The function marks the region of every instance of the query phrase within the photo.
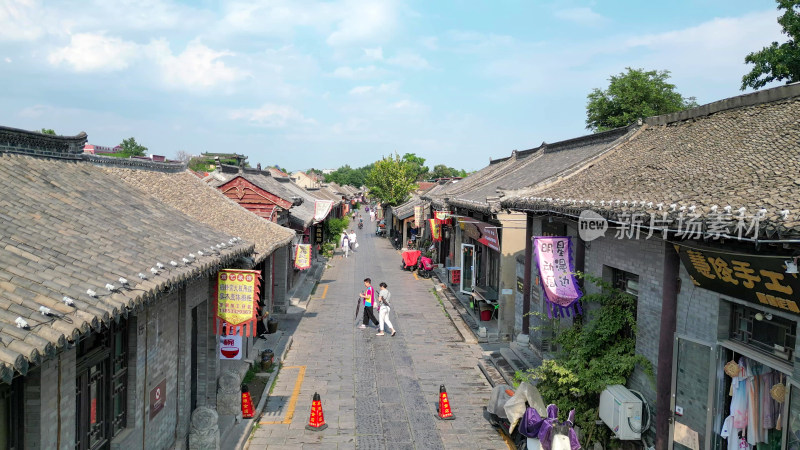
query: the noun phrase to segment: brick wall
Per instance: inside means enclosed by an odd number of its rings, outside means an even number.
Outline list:
[[[286,313],[288,300],[287,297],[288,275],[289,247],[284,246],[275,250],[273,254],[274,272],[274,279],[272,280],[274,289],[273,309],[275,313],[281,314]]]

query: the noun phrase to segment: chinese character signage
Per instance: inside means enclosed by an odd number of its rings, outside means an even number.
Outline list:
[[[436,219],[429,219],[430,224],[432,241],[437,242],[442,240],[441,233],[441,227],[440,222]]]
[[[581,310],[579,300],[583,295],[575,277],[573,266],[571,237],[535,237],[533,240],[534,254],[539,272],[541,285],[544,292],[550,318],[569,316],[573,309],[580,314]]]
[[[448,225],[451,223],[449,213],[448,211],[434,211],[434,218],[439,220],[441,224],[445,224]]]
[[[300,270],[304,270],[311,267],[311,246],[308,244],[300,244],[296,246],[295,258],[295,267]]]
[[[495,251],[500,251],[497,227],[491,225],[487,223],[481,222],[470,218],[459,220],[460,225],[467,236]]]
[[[260,275],[259,271],[226,269],[219,271],[217,279],[217,292],[214,312],[217,320],[217,334],[221,334],[222,326],[226,326],[228,331],[224,334],[236,334],[252,336],[256,336],[256,327],[257,301],[259,293]]]
[[[236,335],[229,335],[225,336],[219,336],[220,350],[219,355],[219,359],[224,360],[240,360],[242,357],[242,336]]]
[[[420,228],[422,224],[423,217],[422,216],[423,210],[422,206],[414,206],[414,220],[415,228]]]
[[[314,243],[317,244],[322,244],[323,242],[323,227],[320,225],[316,225],[314,228],[314,234],[315,232],[314,239]]]
[[[800,285],[798,274],[787,274],[785,262],[790,257],[737,254],[690,247],[674,244],[676,249],[685,268],[696,286],[764,306],[769,306],[800,315],[800,306],[797,302]]]
[[[314,218],[315,222],[321,222],[326,218],[330,211],[334,202],[330,200],[315,200],[315,207]]]

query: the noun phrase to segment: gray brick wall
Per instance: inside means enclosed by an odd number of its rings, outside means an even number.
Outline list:
[[[639,275],[639,294],[637,304],[637,335],[636,352],[646,357],[653,364],[654,372],[657,365],[661,314],[663,270],[664,241],[656,238],[635,240],[614,238],[613,230],[608,230],[607,236],[587,243],[586,248],[585,269],[587,273],[604,277],[605,281],[611,281],[609,268],[614,268]],[[627,387],[642,392],[652,406],[655,401],[655,380],[651,380],[643,371],[637,368],[629,379]],[[590,283],[586,287],[587,294],[599,290]]]
[[[42,376],[40,368],[35,368],[26,374],[24,386],[24,402],[25,406],[24,415],[24,423],[25,427],[24,436],[24,440],[26,448],[40,449],[48,447],[43,447],[43,424],[49,423],[43,420],[42,414],[43,410],[41,390]],[[46,404],[45,407],[51,407],[52,405]]]

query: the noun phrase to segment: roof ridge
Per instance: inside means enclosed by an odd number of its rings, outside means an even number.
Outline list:
[[[161,162],[144,159],[123,158],[97,155],[96,154],[82,153],[79,158],[95,165],[109,167],[118,167],[139,170],[147,170],[168,173],[174,173],[186,171],[189,163],[176,161],[172,162]]]
[[[0,153],[14,153],[47,158],[80,159],[83,152],[83,148],[87,141],[88,137],[84,131],[74,136],[68,136],[52,135],[10,127],[0,126]]]
[[[665,125],[691,119],[708,116],[720,112],[740,108],[781,101],[800,96],[800,82],[794,83],[728,98],[716,101],[678,112],[649,117],[644,120],[649,125]]]

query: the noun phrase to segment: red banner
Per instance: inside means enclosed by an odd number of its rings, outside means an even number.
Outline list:
[[[440,221],[440,224],[445,225],[447,225],[451,224],[450,213],[447,211],[434,211],[434,218]]]
[[[258,306],[258,300],[260,292],[260,271],[248,270],[225,269],[218,272],[217,281],[215,286],[214,307],[215,330],[218,335],[223,334],[223,327],[226,335],[257,336],[256,325]]]
[[[431,233],[432,241],[437,242],[442,241],[441,230],[441,221],[434,219],[429,219],[431,229]]]

